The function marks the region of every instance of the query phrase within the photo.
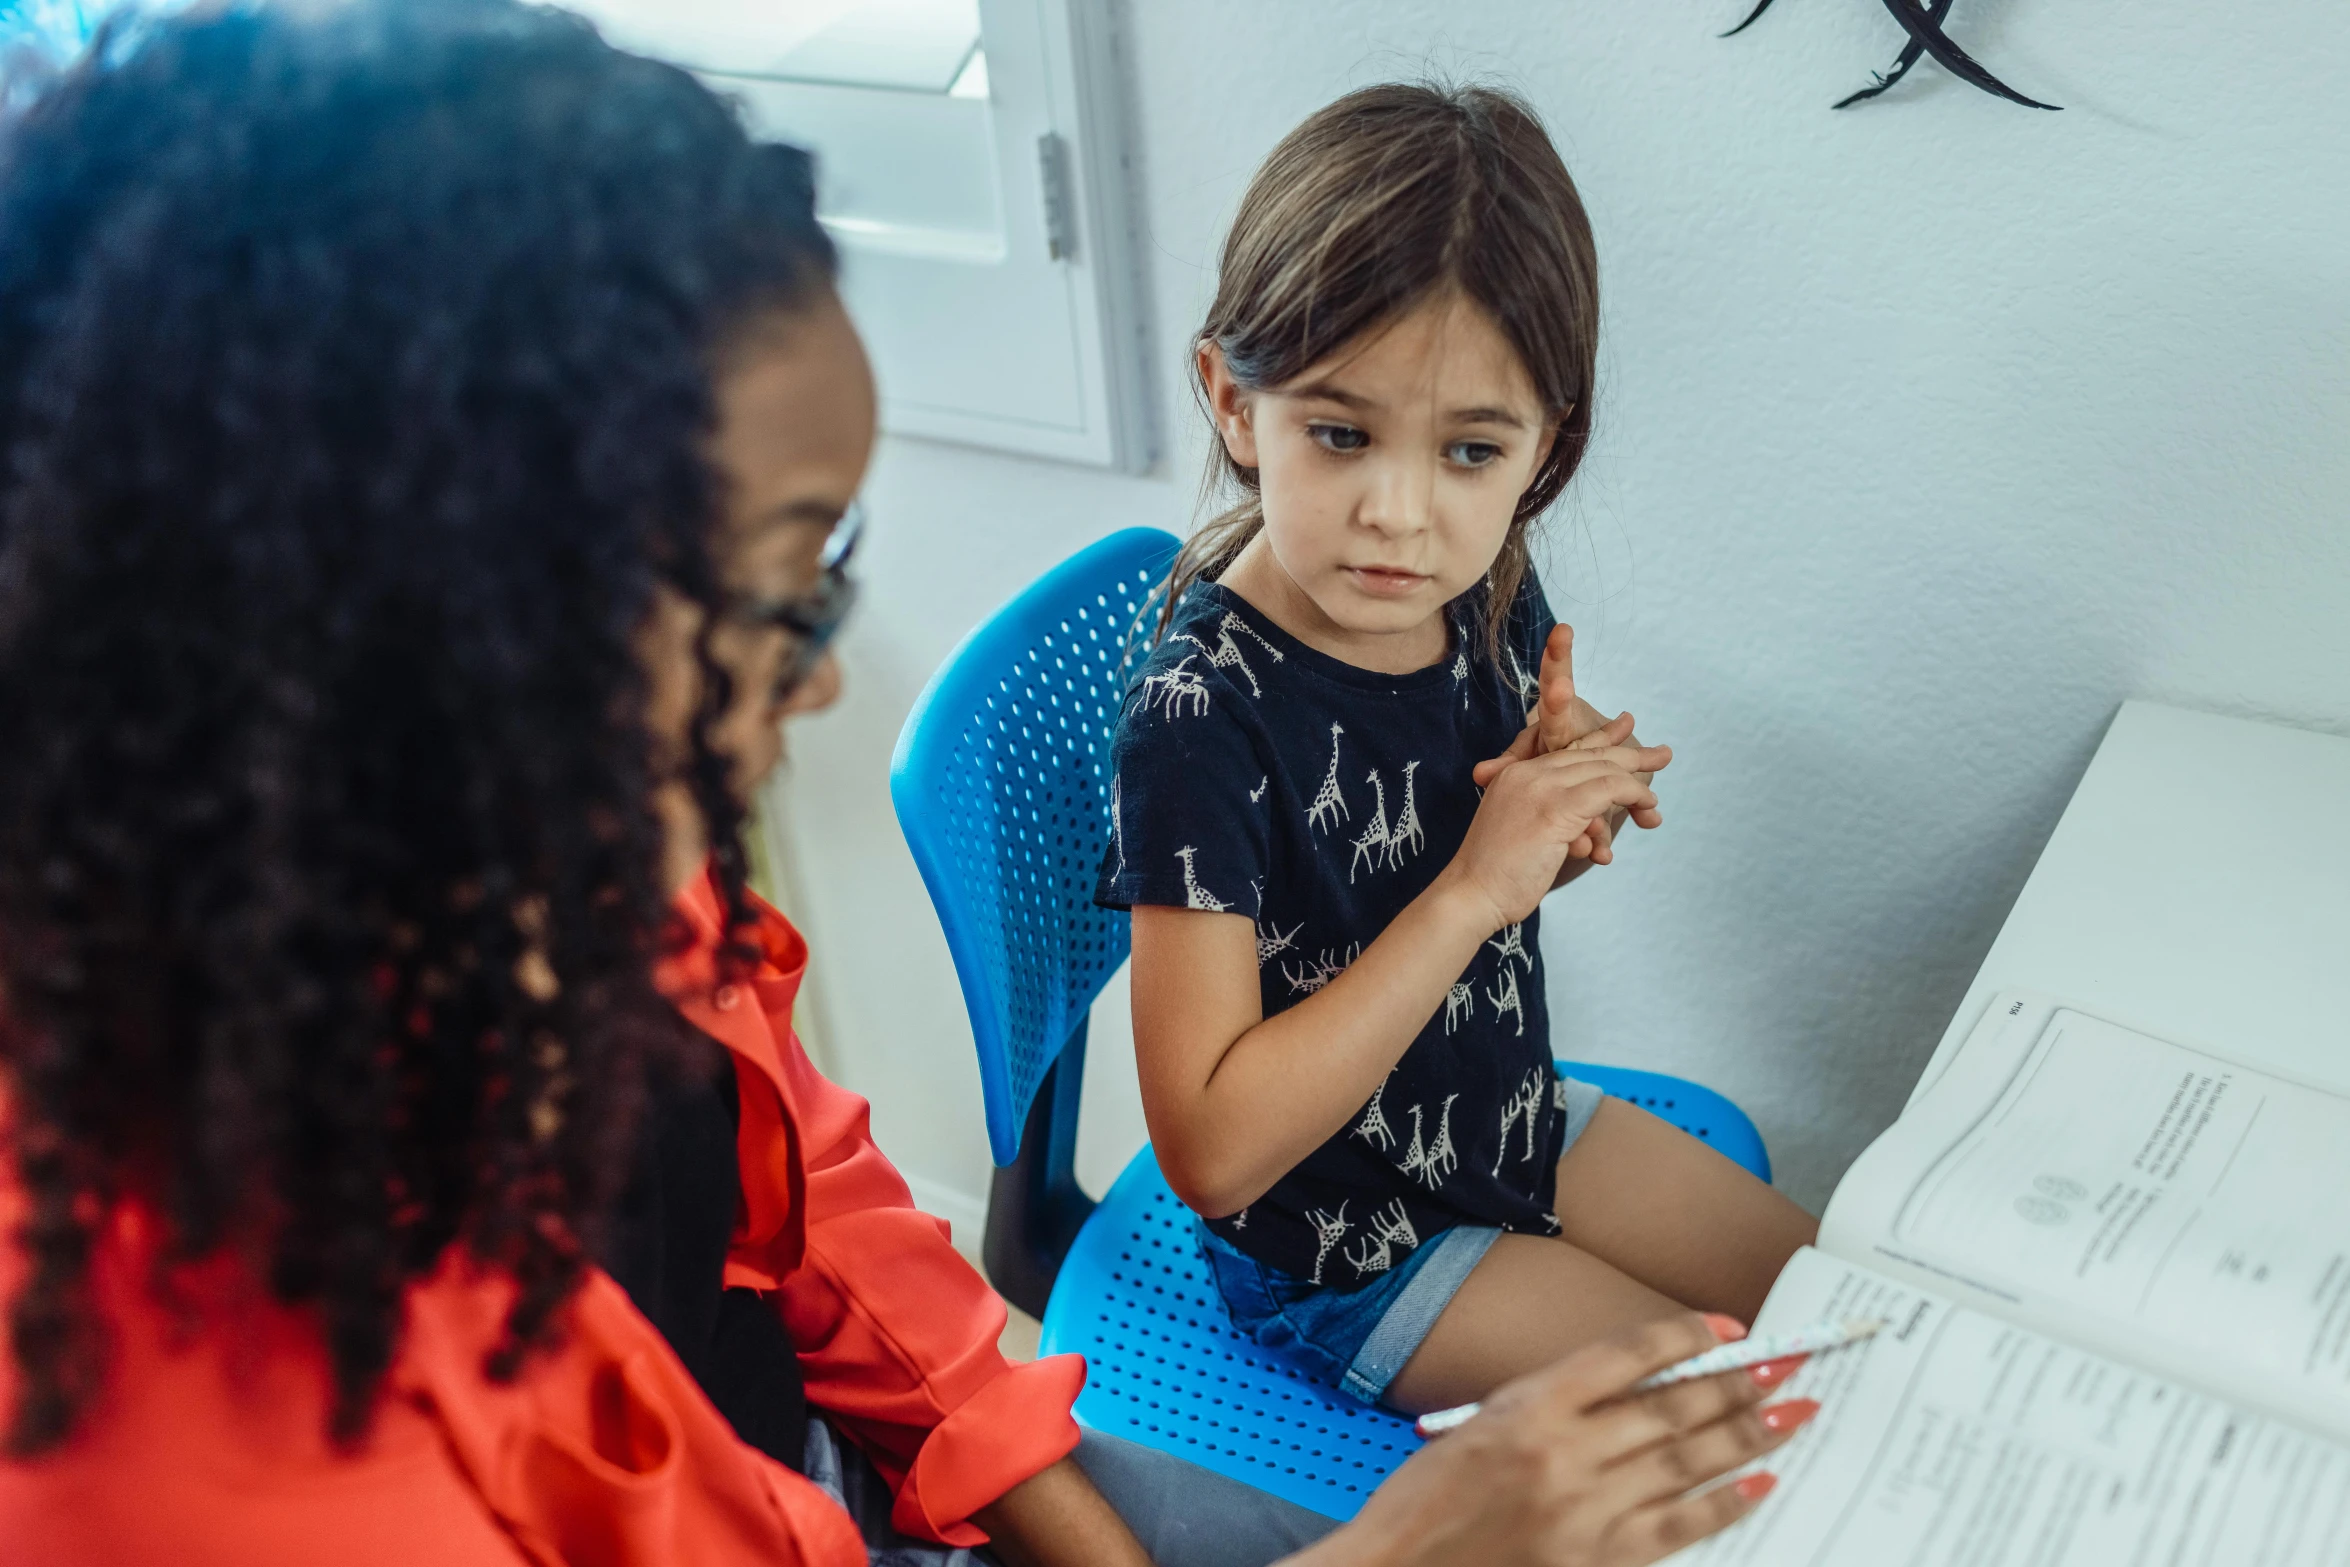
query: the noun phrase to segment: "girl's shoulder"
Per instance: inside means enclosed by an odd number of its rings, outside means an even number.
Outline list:
[[[1214,607],[1195,587],[1180,600],[1163,628],[1150,622],[1136,628],[1135,636],[1147,644],[1131,658],[1111,746],[1113,767],[1133,785],[1146,776],[1180,773],[1210,791],[1222,775],[1248,771],[1256,765],[1257,744],[1247,717],[1249,708],[1237,661],[1218,661]]]
[[[1166,613],[1163,625],[1152,623],[1140,633],[1149,641],[1149,663],[1163,663],[1201,652],[1203,640],[1213,640],[1231,606],[1233,596],[1213,582],[1202,579],[1191,583]]]
[[[1233,594],[1213,583],[1197,582],[1177,602],[1162,631],[1154,627],[1137,634],[1157,637],[1129,676],[1121,725],[1132,729],[1143,717],[1204,718],[1220,712],[1229,719],[1265,697],[1268,679],[1290,656],[1280,645],[1282,634],[1258,623]]]
[[[1189,654],[1207,656],[1217,667],[1230,670],[1240,667],[1224,649],[1228,642],[1244,653],[1252,649],[1259,659],[1280,663],[1288,657],[1285,647],[1295,647],[1293,639],[1232,590],[1216,582],[1203,580],[1192,583],[1175,606],[1156,652],[1179,657]]]
[[[1489,662],[1505,683],[1524,695],[1534,684],[1545,645],[1557,622],[1537,572],[1530,564],[1515,590],[1500,629],[1497,648],[1488,638],[1493,591],[1490,581],[1482,581],[1454,601],[1452,609],[1456,639],[1474,658]]]

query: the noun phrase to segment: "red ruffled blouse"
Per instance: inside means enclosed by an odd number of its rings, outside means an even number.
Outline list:
[[[108,1380],[66,1446],[31,1462],[0,1462],[0,1561],[56,1567],[170,1562],[188,1567],[416,1567],[442,1567],[862,1564],[867,1557],[851,1520],[814,1485],[739,1441],[661,1338],[606,1275],[593,1273],[567,1310],[560,1348],[532,1357],[513,1384],[493,1385],[479,1371],[511,1298],[511,1283],[453,1253],[408,1295],[406,1331],[370,1436],[356,1453],[338,1453],[324,1437],[330,1373],[312,1316],[273,1304],[234,1257],[185,1269],[177,1293],[198,1308],[192,1320],[169,1315],[143,1285],[159,1239],[151,1211],[125,1204],[102,1236],[92,1276],[112,1345]],[[697,942],[658,976],[685,1016],[728,1048],[737,1073],[741,1202],[724,1282],[768,1293],[799,1353],[808,1399],[868,1454],[895,1491],[894,1523],[907,1534],[950,1544],[982,1543],[970,1515],[1070,1452],[1078,1437],[1070,1411],[1085,1371],[1076,1356],[1012,1366],[996,1350],[1006,1311],[869,1138],[866,1103],[816,1073],[790,1026],[807,947],[783,916],[758,903],[756,972],[731,985],[718,979],[719,898],[705,877],[677,900]],[[0,1161],[0,1237],[13,1237],[25,1210],[8,1161]],[[13,1298],[24,1268],[12,1240],[0,1245],[0,1299]],[[13,1407],[12,1361],[0,1356],[0,1408]]]

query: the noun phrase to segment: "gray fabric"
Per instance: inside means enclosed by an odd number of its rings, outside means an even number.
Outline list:
[[[1336,1526],[1333,1521],[1156,1450],[1088,1430],[1074,1456],[1161,1567],[1262,1567],[1316,1540]],[[864,1538],[872,1567],[999,1567],[994,1553],[912,1539],[891,1527],[892,1492],[864,1454],[820,1418],[809,1420],[803,1473],[847,1510]]]
[[[1165,1453],[1094,1430],[1086,1430],[1076,1452],[1076,1460],[1140,1540],[1158,1567],[1262,1567],[1314,1542],[1337,1526],[1335,1521]]]
[[[840,1437],[825,1419],[812,1417],[808,1422],[803,1474],[832,1497],[854,1520],[864,1540],[872,1567],[999,1567],[993,1553],[914,1539],[899,1532],[890,1523],[894,1499],[890,1488],[861,1451]]]

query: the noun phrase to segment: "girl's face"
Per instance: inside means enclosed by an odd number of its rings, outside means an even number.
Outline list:
[[[1237,385],[1214,344],[1201,346],[1201,369],[1218,431],[1235,463],[1257,470],[1266,526],[1221,579],[1306,643],[1360,665],[1400,672],[1434,663],[1446,653],[1443,606],[1482,579],[1503,546],[1519,499],[1549,453],[1558,419],[1544,408],[1519,357],[1487,312],[1463,296],[1449,293],[1422,303],[1275,389],[1251,392]]]
[[[828,291],[819,302],[758,324],[733,348],[716,387],[719,422],[711,453],[727,484],[727,508],[713,546],[722,586],[730,594],[755,603],[802,599],[818,584],[822,549],[863,482],[877,429],[874,385],[863,347],[837,298]],[[732,680],[732,703],[712,728],[712,743],[729,764],[733,789],[746,802],[783,756],[782,722],[831,705],[842,687],[838,666],[828,654],[808,678],[787,694],[776,689],[793,649],[792,632],[723,618],[710,637],[710,653]],[[698,605],[664,585],[640,644],[651,681],[650,723],[661,751],[656,805],[666,832],[668,879],[677,887],[699,874],[708,853],[703,826],[685,785],[674,777],[690,753],[690,728],[703,683],[694,648],[706,618]]]

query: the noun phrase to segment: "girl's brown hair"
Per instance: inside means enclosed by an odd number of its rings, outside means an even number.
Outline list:
[[[1528,527],[1561,493],[1582,459],[1589,433],[1598,318],[1595,244],[1576,188],[1534,110],[1515,95],[1492,88],[1397,83],[1358,90],[1315,113],[1281,141],[1258,170],[1240,205],[1222,253],[1217,293],[1194,347],[1215,343],[1238,384],[1252,390],[1279,388],[1354,340],[1435,294],[1454,289],[1490,314],[1523,363],[1557,430],[1550,452],[1521,497],[1503,546],[1488,572],[1487,651],[1498,656],[1501,632],[1529,567]],[[1236,463],[1219,440],[1212,445],[1207,482],[1212,490],[1238,488],[1241,500],[1199,528],[1175,557],[1161,634],[1176,602],[1195,581],[1218,576],[1264,526],[1257,472]]]

